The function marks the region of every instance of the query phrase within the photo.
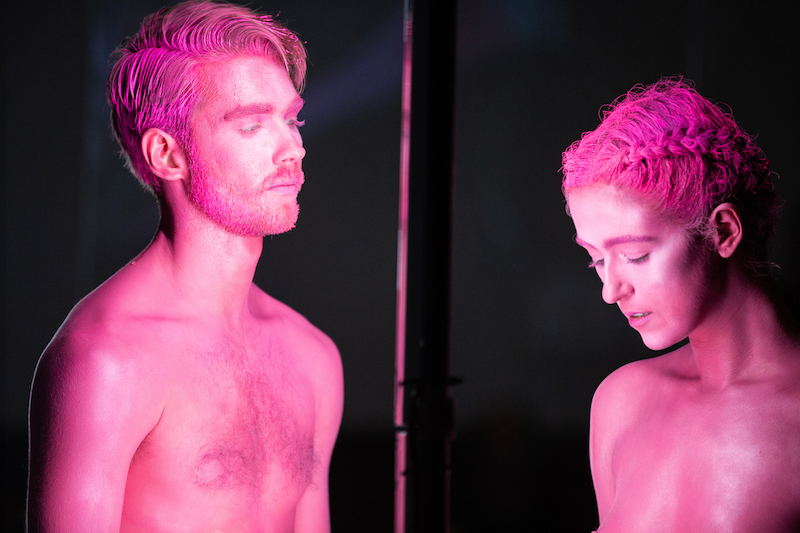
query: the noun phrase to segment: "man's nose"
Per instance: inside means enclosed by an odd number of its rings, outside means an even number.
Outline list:
[[[302,139],[299,132],[295,130],[294,131],[289,128],[285,128],[280,139],[280,144],[273,157],[276,166],[285,165],[289,163],[301,161],[305,157],[306,152],[302,144]]]
[[[632,287],[616,270],[613,266],[606,266],[605,276],[603,280],[602,295],[603,300],[610,305],[616,303],[621,299],[632,293]]]

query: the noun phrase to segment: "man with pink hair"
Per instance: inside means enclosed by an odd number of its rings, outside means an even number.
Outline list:
[[[305,153],[299,131],[306,52],[296,36],[269,17],[236,5],[192,0],[147,16],[138,32],[120,45],[106,85],[113,127],[132,173],[155,195],[162,215],[158,231],[147,249],[77,304],[44,352],[37,367],[30,401],[30,465],[27,525],[30,532],[329,532],[328,469],[342,414],[343,394],[341,360],[333,342],[296,312],[266,294],[251,282],[266,236],[293,229],[298,215],[297,196],[305,178],[300,166]]]
[[[648,348],[662,351],[689,337],[687,343],[664,355],[627,364],[607,377],[597,389],[591,408],[590,459],[602,533],[735,532],[789,533],[800,530],[800,328],[779,297],[770,273],[768,245],[776,227],[777,205],[768,163],[761,150],[731,117],[680,79],[668,78],[648,87],[637,86],[610,106],[597,129],[585,134],[563,153],[563,189],[576,231],[575,241],[588,251],[602,284],[602,298],[617,305]]]

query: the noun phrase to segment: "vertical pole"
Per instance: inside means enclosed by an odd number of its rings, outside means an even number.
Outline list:
[[[449,394],[450,302],[453,172],[453,130],[455,99],[455,62],[456,0],[406,0],[405,7],[401,152],[400,207],[398,239],[397,321],[395,404],[396,448],[395,488],[395,533],[449,533],[450,445],[453,433],[453,405]]]
[[[395,454],[394,491],[394,533],[405,533],[407,448],[407,431],[404,418],[406,320],[407,298],[408,209],[410,136],[411,132],[411,55],[412,27],[409,0],[406,0],[404,16],[403,61],[401,107],[401,144],[397,263],[396,338],[394,400]]]

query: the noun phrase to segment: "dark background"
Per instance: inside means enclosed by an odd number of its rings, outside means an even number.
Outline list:
[[[685,74],[706,96],[731,106],[739,123],[758,138],[780,178],[777,186],[787,203],[775,251],[783,293],[796,311],[796,277],[800,262],[800,194],[795,157],[800,140],[798,102],[798,6],[790,1],[679,0],[664,2],[552,0],[461,0],[458,15],[455,226],[453,287],[452,369],[465,382],[455,389],[458,436],[454,444],[453,532],[512,531],[590,531],[597,522],[587,458],[588,412],[593,389],[613,368],[650,354],[615,308],[601,303],[599,281],[585,267],[587,257],[571,240],[573,230],[560,193],[560,153],[567,145],[598,123],[598,108],[639,82],[652,83],[662,75]],[[346,411],[330,474],[333,532],[389,532],[392,526],[393,454],[392,409],[402,21],[402,0],[265,0],[251,4],[275,14],[306,42],[310,57],[304,137],[307,150],[300,222],[294,232],[268,239],[255,280],[269,292],[301,312],[336,341],[342,353],[346,384]],[[20,531],[24,513],[27,395],[37,358],[73,304],[147,245],[158,223],[155,203],[123,169],[111,141],[103,92],[106,58],[122,37],[134,32],[143,16],[163,5],[155,0],[57,2],[50,0],[7,6],[1,15],[4,59],[2,161],[2,334],[0,430],[3,436],[0,523]]]

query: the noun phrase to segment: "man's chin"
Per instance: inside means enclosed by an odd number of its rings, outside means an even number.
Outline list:
[[[254,231],[246,231],[245,234],[262,237],[282,234],[288,232],[296,227],[299,213],[299,207],[296,203],[295,205],[272,214],[254,227],[247,228]]]
[[[262,237],[269,236],[277,235],[289,232],[290,231],[295,228],[296,224],[296,220],[295,222],[287,225],[286,226],[271,228],[267,230],[261,234]]]

